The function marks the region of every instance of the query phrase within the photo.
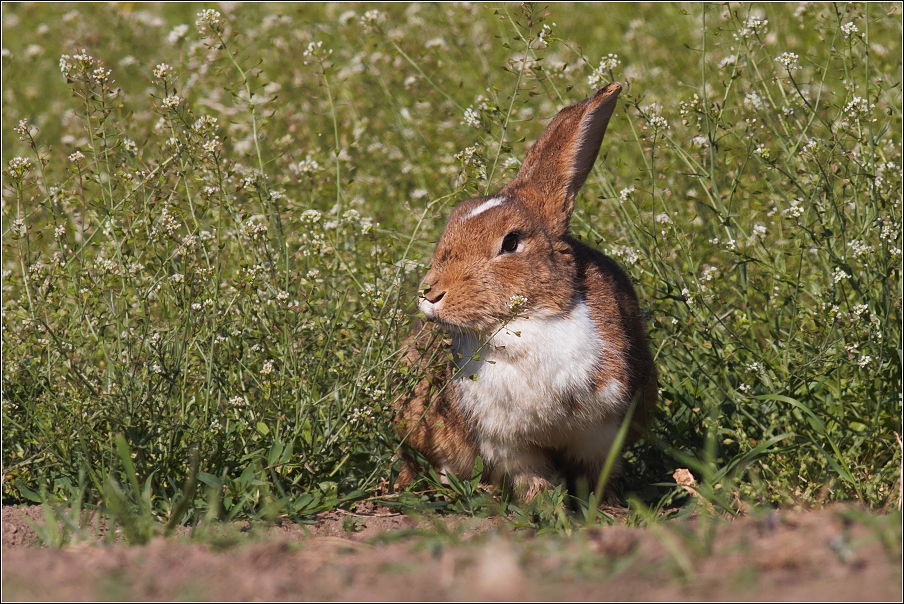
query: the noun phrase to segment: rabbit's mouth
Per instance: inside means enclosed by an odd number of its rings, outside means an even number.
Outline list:
[[[442,292],[439,294],[429,298],[429,293],[424,292],[420,297],[418,301],[418,307],[425,315],[428,320],[435,321],[442,305],[442,301],[446,294],[446,292]]]

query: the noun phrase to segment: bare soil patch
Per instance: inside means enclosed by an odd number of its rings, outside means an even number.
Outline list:
[[[775,512],[717,523],[711,548],[707,549],[706,526],[699,520],[663,523],[652,528],[609,527],[577,531],[571,535],[535,535],[528,531],[511,531],[499,520],[456,517],[419,521],[378,507],[355,514],[336,512],[325,515],[313,526],[284,523],[269,527],[238,525],[199,541],[186,535],[156,539],[146,546],[108,545],[79,545],[58,550],[36,546],[37,539],[25,518],[42,522],[40,507],[3,508],[3,548],[2,595],[4,600],[186,599],[207,600],[657,600],[735,599],[840,601],[845,600],[900,600],[902,585],[901,543],[890,531],[888,519],[845,508],[798,512]]]

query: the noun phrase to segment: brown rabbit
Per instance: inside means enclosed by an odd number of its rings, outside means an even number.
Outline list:
[[[635,399],[629,441],[645,431],[657,401],[657,376],[637,298],[628,276],[613,260],[569,235],[569,223],[577,195],[594,164],[622,86],[613,82],[589,98],[560,111],[530,150],[515,179],[496,195],[464,201],[453,210],[436,248],[419,297],[419,309],[450,336],[451,345],[435,331],[418,324],[410,337],[406,363],[413,369],[427,372],[409,399],[401,402],[395,425],[400,436],[438,471],[469,477],[478,454],[484,461],[484,480],[497,485],[508,474],[522,498],[530,500],[548,485],[585,478],[593,489],[618,431]],[[409,457],[397,485],[403,486],[412,480],[416,465]],[[612,476],[621,474],[618,462]]]

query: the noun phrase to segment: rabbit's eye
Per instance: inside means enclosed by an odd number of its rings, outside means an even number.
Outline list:
[[[516,233],[510,233],[504,237],[502,244],[501,253],[511,253],[516,251],[518,247],[519,241],[519,235]]]

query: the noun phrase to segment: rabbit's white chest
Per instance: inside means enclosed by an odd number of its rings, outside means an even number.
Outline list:
[[[620,404],[622,387],[617,383],[598,391],[595,383],[599,366],[611,352],[596,331],[586,304],[581,302],[566,316],[544,316],[536,314],[515,319],[502,328],[483,347],[477,333],[453,336],[453,350],[460,371],[456,379],[461,407],[474,423],[481,440],[504,444],[526,439],[541,446],[562,446],[573,432],[597,425]]]

